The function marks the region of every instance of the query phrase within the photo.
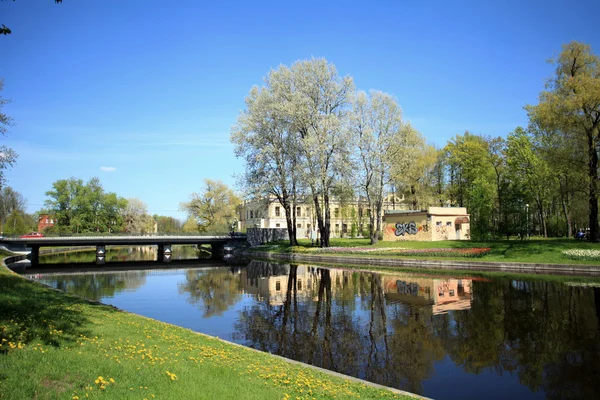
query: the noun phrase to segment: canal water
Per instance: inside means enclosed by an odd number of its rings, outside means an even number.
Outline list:
[[[95,273],[47,274],[41,273],[28,276],[51,286],[136,313],[257,349],[367,380],[438,399],[497,398],[532,399],[555,398],[600,399],[600,288],[538,279],[496,279],[476,277],[468,274],[435,276],[400,272],[387,274],[323,268],[317,266],[281,264],[252,261],[241,267],[202,262],[197,267],[110,272],[110,265]]]

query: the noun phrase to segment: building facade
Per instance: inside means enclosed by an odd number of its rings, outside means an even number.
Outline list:
[[[389,241],[428,241],[451,240],[470,240],[470,217],[465,207],[430,207],[426,210],[409,211],[403,210],[388,210],[384,213],[383,222],[384,240]]]
[[[47,214],[43,214],[39,216],[38,224],[38,228],[37,230],[38,232],[42,232],[45,228],[54,226],[55,222],[54,217]]]
[[[333,198],[330,202],[331,228],[331,237],[347,237],[368,235],[370,210],[365,201],[355,200],[344,204]],[[238,229],[244,231],[248,228],[287,228],[285,211],[281,205],[274,197],[268,200],[264,199],[245,201],[239,209]],[[314,204],[310,198],[306,201],[297,203],[294,210],[296,218],[297,238],[309,238],[318,228]],[[404,210],[409,209],[402,196],[391,194],[385,198],[382,211],[391,210]]]

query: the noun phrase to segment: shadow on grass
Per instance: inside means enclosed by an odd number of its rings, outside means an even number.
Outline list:
[[[9,342],[26,344],[38,340],[47,345],[60,346],[62,342],[72,342],[81,335],[89,332],[84,328],[88,321],[78,305],[90,304],[84,300],[76,298],[34,283],[15,275],[0,272],[0,341],[4,342],[0,350],[7,351]]]

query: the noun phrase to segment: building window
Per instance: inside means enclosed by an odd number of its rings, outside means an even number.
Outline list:
[[[45,223],[48,224],[49,223],[49,219],[47,218],[45,218]]]
[[[280,281],[276,281],[276,291],[280,291],[281,289],[281,285]]]
[[[371,209],[367,209],[366,212],[367,217],[370,217],[371,215]]]
[[[297,207],[296,210],[296,216],[299,217],[301,216],[301,207]]]
[[[452,226],[452,222],[448,221],[447,223],[446,221],[446,226]]]
[[[253,219],[254,217],[254,213],[252,209],[250,212],[250,219]]]
[[[335,230],[336,232],[339,231],[339,224],[335,224]]]
[[[297,288],[298,290],[302,290],[302,281],[300,280],[298,280],[297,284]]]
[[[343,233],[347,233],[348,229],[348,225],[346,224],[342,224],[342,231]]]
[[[52,219],[50,219],[50,223],[53,224],[54,224],[54,220]]]
[[[302,228],[302,224],[300,223],[298,223],[297,226],[297,228]]]
[[[281,207],[277,206],[275,208],[275,216],[278,217],[280,216],[280,208]]]
[[[307,224],[307,230],[310,230],[311,228],[311,224]]]
[[[359,218],[363,218],[363,209],[361,208],[359,208],[358,212]]]
[[[436,226],[442,226],[442,222],[441,221],[437,221],[436,224]]]
[[[339,208],[335,208],[334,211],[334,216],[335,218],[339,218]]]
[[[276,228],[280,228],[280,224],[278,222],[276,225]]]

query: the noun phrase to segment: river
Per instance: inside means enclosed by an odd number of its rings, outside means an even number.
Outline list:
[[[42,267],[28,277],[59,289],[118,307],[122,309],[247,346],[378,383],[438,399],[493,398],[539,399],[546,398],[600,398],[600,288],[537,278],[506,279],[472,276],[467,272],[459,276],[445,274],[437,276],[404,272],[388,273],[361,272],[308,265],[281,264],[251,261],[246,265],[234,266],[199,260],[193,265],[163,269],[143,269],[111,272],[110,263],[96,272],[76,273],[45,273]]]

